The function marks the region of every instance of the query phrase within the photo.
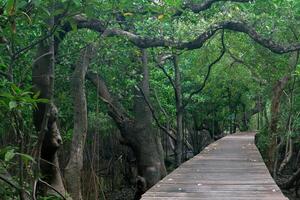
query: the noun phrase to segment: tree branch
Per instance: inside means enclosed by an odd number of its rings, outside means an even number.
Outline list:
[[[167,119],[168,117],[168,115],[166,111],[162,106],[157,94],[156,90],[154,89],[153,88],[155,98],[159,107],[161,111],[165,116]],[[170,121],[171,120],[168,120],[168,124]]]
[[[66,8],[64,9],[62,14],[55,20],[55,22],[48,33],[44,36],[40,38],[35,41],[34,41],[30,44],[20,49],[14,53],[13,57],[14,59],[18,59],[23,53],[34,47],[44,41],[51,37],[56,31],[59,27],[62,20],[63,20],[67,13],[70,7],[72,1],[70,0],[68,0]]]
[[[88,81],[89,79],[94,86],[95,86],[100,97],[103,101],[103,102],[107,104],[109,108],[109,114],[114,120],[120,128],[122,128],[124,124],[124,121],[130,121],[130,119],[129,117],[123,109],[120,103],[115,101],[111,95],[103,79],[96,73],[90,71],[86,74]]]
[[[277,43],[273,40],[265,37],[260,34],[251,26],[243,22],[235,21],[224,21],[213,25],[204,32],[200,34],[197,38],[187,42],[178,41],[176,42],[162,38],[152,38],[145,36],[145,37],[126,31],[120,29],[112,28],[106,28],[105,23],[99,20],[87,20],[81,17],[78,17],[74,19],[77,22],[78,28],[86,28],[102,33],[109,37],[116,36],[121,36],[127,39],[135,45],[140,48],[161,47],[172,47],[178,49],[184,49],[191,50],[201,48],[207,40],[211,38],[217,31],[223,29],[230,30],[247,34],[251,38],[256,42],[272,51],[273,52],[278,54],[282,54],[295,51],[300,50],[300,43],[288,44],[281,44]]]
[[[158,127],[174,140],[176,140],[176,136],[170,132],[167,128],[160,123],[158,118],[156,114],[154,109],[146,96],[143,90],[143,89],[138,86],[136,86],[136,89],[139,90],[142,96],[150,110],[152,114],[152,116],[154,119]]]
[[[267,81],[266,80],[261,78],[252,68],[251,66],[241,59],[237,57],[228,49],[227,51],[230,56],[233,60],[234,62],[231,64],[238,63],[244,65],[250,72],[252,76],[252,79],[259,83],[259,84],[266,85]]]
[[[176,93],[176,89],[175,84],[172,77],[170,76],[164,67],[163,64],[164,61],[173,57],[172,55],[166,55],[168,56],[164,56],[160,58],[160,59],[156,61],[157,65],[157,67],[161,69],[164,74],[168,79],[174,90]]]
[[[222,57],[224,56],[226,48],[225,49],[224,36],[224,30],[223,30],[221,38],[222,48],[221,53],[213,62],[208,65],[208,70],[204,80],[203,83],[202,83],[200,88],[196,90],[191,93],[190,94],[186,101],[183,105],[181,109],[185,109],[185,108],[191,100],[193,96],[201,92],[204,88],[207,82],[211,72],[212,67],[221,60]]]
[[[0,174],[0,180],[1,180],[17,190],[17,191],[21,191],[23,189],[18,185],[19,184],[15,182],[9,173],[5,170],[3,170],[5,171]],[[30,198],[31,196],[29,192],[25,190],[24,191],[27,196],[27,198]]]
[[[48,187],[53,190],[61,197],[62,197],[63,200],[66,200],[66,197],[62,194],[55,188],[46,182],[41,179],[38,179],[38,181],[42,183]]]
[[[150,102],[145,95],[144,91],[140,87],[136,86],[138,90],[139,90],[142,95],[142,96],[150,110],[155,121],[158,127],[163,131],[170,137],[175,141],[177,140],[176,135],[171,132],[175,132],[177,131],[171,128],[169,129],[162,125],[159,121],[158,117],[156,115],[155,111]],[[188,148],[192,150],[193,150],[193,148],[191,144],[189,144],[189,142],[185,139],[184,138],[184,143],[187,147]],[[169,130],[173,130],[171,131]]]

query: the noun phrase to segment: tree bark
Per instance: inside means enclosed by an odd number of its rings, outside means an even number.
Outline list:
[[[235,21],[224,21],[214,24],[194,39],[190,41],[185,42],[179,41],[172,41],[167,39],[161,38],[152,38],[147,36],[145,37],[130,32],[115,28],[107,28],[104,22],[96,19],[88,20],[81,16],[78,15],[74,17],[74,20],[77,24],[78,28],[87,28],[101,33],[105,32],[106,36],[110,37],[115,36],[121,36],[126,38],[135,45],[140,48],[163,47],[170,47],[178,49],[187,50],[192,50],[202,48],[205,42],[215,35],[218,31],[223,29],[230,30],[247,34],[251,38],[257,43],[263,46],[273,52],[278,54],[282,54],[286,53],[293,52],[300,50],[300,43],[284,44],[280,44],[269,38],[264,37],[255,30],[253,26],[250,25],[243,22]]]
[[[272,172],[274,176],[276,173],[277,166],[274,166],[275,161],[275,157],[277,156],[276,150],[277,144],[277,128],[279,119],[280,109],[281,97],[283,93],[283,90],[286,85],[289,81],[291,79],[292,73],[297,65],[299,56],[299,52],[293,54],[290,58],[289,63],[290,68],[292,68],[290,72],[284,76],[284,77],[277,81],[273,87],[273,92],[271,104],[271,117],[269,125],[269,132],[270,144],[268,150],[268,158],[269,158],[266,164],[271,172]]]
[[[98,93],[101,98],[108,106],[109,110],[109,114],[115,122],[119,129],[123,138],[125,144],[132,148],[137,160],[138,177],[137,180],[137,191],[134,199],[139,199],[144,192],[166,175],[166,170],[164,162],[162,146],[161,142],[156,130],[152,127],[152,114],[142,95],[139,91],[136,91],[134,102],[134,118],[129,117],[120,103],[113,98],[108,89],[102,77],[90,71],[87,75],[89,80],[96,86]],[[141,73],[143,77],[140,84],[140,88],[144,91],[143,92],[147,99],[150,93],[149,84],[149,73],[146,50],[142,49]]]
[[[178,55],[174,55],[173,57],[173,61],[175,76],[175,92],[176,112],[176,131],[175,160],[177,166],[179,166],[181,164],[182,160],[182,154],[183,126],[183,112],[182,105],[183,107],[182,96],[181,77],[178,61]]]
[[[94,49],[92,45],[88,45],[82,52],[74,71],[71,83],[73,99],[74,101],[74,128],[72,141],[71,145],[70,158],[67,165],[65,169],[65,175],[67,186],[69,192],[71,197],[75,200],[82,200],[81,183],[81,173],[83,166],[83,153],[87,132],[88,127],[87,116],[87,105],[85,91],[85,78],[87,70],[92,58],[94,53]]]
[[[36,130],[40,134],[39,138],[41,145],[41,149],[38,150],[41,158],[40,164],[40,168],[44,181],[45,181],[62,194],[66,194],[66,192],[63,184],[58,162],[57,151],[60,146],[62,142],[59,130],[57,126],[57,110],[55,106],[52,101],[54,88],[54,41],[52,36],[49,41],[45,41],[40,43],[37,51],[37,58],[38,58],[34,64],[32,71],[32,79],[34,91],[40,93],[39,98],[44,98],[49,100],[49,104],[41,103],[37,105],[38,109],[34,110],[33,115],[33,119]],[[49,193],[56,194],[56,192],[47,188],[42,188],[44,194]]]
[[[273,92],[271,104],[271,118],[269,128],[269,133],[270,143],[268,151],[268,159],[269,157],[267,164],[268,168],[273,172],[274,172],[275,155],[277,144],[277,127],[279,118],[281,97],[283,93],[283,90],[285,86],[288,82],[290,80],[291,76],[292,75],[288,74],[281,79],[277,81],[273,87]]]
[[[155,184],[163,177],[166,175],[166,171],[164,163],[164,155],[162,149],[162,145],[159,137],[157,132],[152,125],[152,116],[151,112],[140,91],[136,91],[134,103],[134,116],[135,120],[134,127],[135,136],[126,139],[132,140],[132,144],[133,150],[137,152],[136,156],[137,160],[138,173],[141,178],[138,179],[138,190],[136,194],[136,199],[140,198],[140,195]],[[141,49],[142,56],[141,57],[141,73],[143,77],[141,81],[140,86],[146,98],[149,99],[150,95],[149,76],[149,70],[148,65],[147,54],[145,49]]]

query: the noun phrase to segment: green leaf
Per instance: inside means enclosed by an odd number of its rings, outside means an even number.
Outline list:
[[[0,97],[5,97],[9,99],[14,99],[14,96],[9,93],[2,93],[4,94],[0,94]]]
[[[34,94],[33,99],[37,99],[39,97],[40,93],[40,91],[38,91],[38,92]]]
[[[40,6],[41,9],[49,16],[51,16],[51,14],[48,10],[48,9],[43,6]]]
[[[63,9],[56,9],[52,14],[52,16],[56,16],[61,14],[64,13],[65,10]]]
[[[23,161],[27,163],[30,161],[35,163],[35,161],[33,157],[27,154],[19,153],[15,153],[15,154],[20,156]]]
[[[49,103],[49,101],[50,100],[46,99],[40,98],[42,99],[37,99],[36,102],[41,103]]]
[[[81,1],[79,0],[73,0],[73,3],[77,6],[81,6]]]
[[[24,16],[25,16],[25,17],[28,21],[29,24],[32,24],[32,21],[30,17],[27,13],[23,12],[20,13]]]
[[[9,13],[10,13],[13,8],[14,4],[14,0],[8,0],[6,6],[6,12]]]
[[[0,149],[0,159],[3,160],[5,159],[5,155],[9,150],[13,150],[13,147],[9,146],[5,147]]]
[[[7,151],[4,158],[5,161],[8,162],[12,159],[15,155],[14,149],[10,149],[12,150]]]
[[[41,0],[32,0],[33,4],[37,7],[39,7],[41,3]]]
[[[6,105],[6,102],[2,100],[0,100],[0,105]]]
[[[31,95],[33,93],[31,92],[24,92],[19,95],[22,96]]]
[[[9,109],[11,110],[17,107],[17,102],[15,101],[10,101],[9,104]]]
[[[298,65],[297,66],[295,71],[296,75],[298,75],[299,77],[300,73],[300,64]]]
[[[70,23],[72,30],[76,32],[77,30],[77,23],[76,23],[72,20],[70,20]]]
[[[12,84],[11,87],[12,91],[16,93],[17,94],[19,94],[21,91],[21,89],[17,86],[14,84]]]

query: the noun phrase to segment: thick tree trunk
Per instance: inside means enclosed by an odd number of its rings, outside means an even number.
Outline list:
[[[283,93],[283,89],[290,79],[291,75],[289,74],[276,82],[273,88],[273,92],[271,104],[271,118],[269,128],[269,133],[270,143],[268,151],[268,158],[269,158],[267,163],[268,167],[272,172],[274,171],[275,155],[277,144],[277,128],[279,117],[280,105],[281,97]]]
[[[269,132],[270,144],[268,150],[268,158],[267,165],[269,169],[274,174],[272,175],[276,175],[276,172],[277,166],[274,165],[277,154],[276,150],[277,144],[277,136],[278,132],[277,128],[279,119],[281,98],[284,88],[287,84],[291,78],[293,72],[289,72],[289,73],[279,80],[277,81],[273,87],[273,92],[271,104],[271,117],[269,125]],[[297,65],[299,57],[299,52],[292,54],[289,61],[289,65],[291,69],[291,71],[293,71]]]
[[[39,103],[38,105],[38,109],[35,110],[33,114],[33,118],[36,129],[40,134],[41,144],[41,148],[40,159],[41,157],[40,166],[41,171],[44,181],[45,181],[62,194],[66,193],[62,180],[59,167],[57,155],[57,151],[62,142],[59,130],[56,123],[57,117],[57,110],[55,106],[52,101],[54,88],[54,44],[53,37],[51,37],[51,40],[42,42],[38,48],[37,55],[37,59],[33,66],[32,73],[32,77],[33,87],[35,91],[40,93],[39,98],[49,99],[50,103],[49,104]],[[46,192],[56,194],[56,192],[51,190],[47,191],[49,188],[42,188],[44,195]]]
[[[119,128],[125,144],[132,148],[137,160],[138,175],[137,182],[137,191],[134,199],[139,199],[142,194],[166,175],[166,170],[164,162],[162,146],[157,132],[152,125],[152,115],[150,110],[144,99],[143,95],[138,90],[136,93],[134,103],[134,119],[130,118],[126,113],[119,102],[118,102],[113,98],[103,80],[99,75],[89,72],[88,74],[88,78],[96,87],[100,97],[109,107],[109,114],[115,122]],[[149,98],[150,89],[149,88],[149,71],[147,63],[147,57],[146,50],[142,50],[142,68],[141,73],[143,76],[140,86],[146,98]]]
[[[183,112],[182,105],[183,107],[182,97],[181,78],[178,60],[178,56],[176,55],[174,55],[173,60],[174,69],[175,73],[175,91],[176,111],[176,132],[175,159],[176,165],[178,166],[181,164],[182,160],[182,152],[183,128]]]
[[[82,52],[74,71],[71,83],[73,97],[74,103],[74,128],[72,141],[71,146],[70,158],[67,165],[65,169],[65,176],[68,190],[71,196],[75,200],[82,200],[81,183],[81,173],[83,166],[83,153],[87,132],[88,125],[87,118],[87,105],[85,91],[85,77],[87,70],[89,64],[93,56],[94,52],[92,45],[88,45]]]
[[[134,105],[135,119],[135,130],[144,130],[139,133],[135,135],[139,135],[138,144],[141,154],[137,156],[138,166],[139,175],[145,178],[146,182],[146,189],[148,189],[166,175],[166,171],[164,163],[164,158],[162,148],[163,150],[157,130],[153,128],[152,123],[152,115],[150,110],[140,92],[136,96]],[[146,49],[142,49],[142,72],[143,78],[140,85],[146,98],[149,99],[150,97],[149,72]],[[142,143],[149,144],[144,146]]]

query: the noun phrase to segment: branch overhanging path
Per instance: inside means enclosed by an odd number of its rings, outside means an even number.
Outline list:
[[[201,85],[198,89],[191,92],[186,101],[183,105],[181,109],[185,109],[186,107],[192,99],[194,95],[198,94],[204,89],[206,84],[208,80],[213,66],[217,64],[222,58],[225,54],[226,50],[224,39],[224,29],[221,36],[221,39],[222,49],[220,55],[212,62],[208,65],[208,68],[207,73],[202,84]]]
[[[256,42],[261,45],[273,52],[278,54],[282,54],[300,50],[300,41],[292,44],[280,44],[273,40],[266,37],[259,33],[251,26],[244,22],[236,21],[226,21],[220,22],[210,26],[210,27],[193,40],[184,42],[180,41],[172,41],[167,39],[154,37],[150,37],[138,35],[134,33],[120,29],[114,28],[107,28],[104,22],[100,20],[94,19],[89,20],[84,18],[81,16],[77,16],[73,19],[76,21],[78,28],[87,28],[93,30],[102,34],[107,37],[120,36],[125,38],[131,42],[136,46],[140,48],[165,47],[169,47],[181,50],[192,50],[201,48],[207,40],[214,36],[217,31],[222,29],[226,30],[230,30],[247,34],[251,38]]]

